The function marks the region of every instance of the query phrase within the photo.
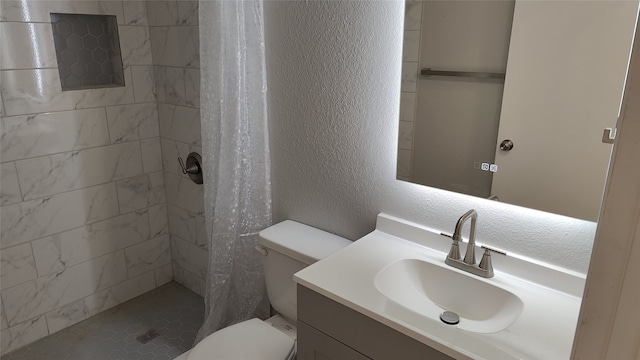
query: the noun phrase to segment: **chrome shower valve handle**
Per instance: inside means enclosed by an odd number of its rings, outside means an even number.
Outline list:
[[[201,156],[197,152],[192,152],[187,156],[186,164],[181,157],[178,157],[178,161],[180,165],[183,174],[187,174],[192,181],[197,184],[203,184],[203,175],[201,166],[202,160]]]

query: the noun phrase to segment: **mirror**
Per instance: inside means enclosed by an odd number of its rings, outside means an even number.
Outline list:
[[[606,128],[615,129],[621,100],[638,10],[638,1],[583,2],[579,1],[424,1],[406,0],[397,171],[397,179],[587,220],[597,221],[612,145],[605,133]]]

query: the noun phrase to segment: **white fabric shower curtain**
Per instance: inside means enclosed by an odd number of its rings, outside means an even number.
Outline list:
[[[266,107],[266,81],[262,1],[200,0],[199,7],[201,76],[201,109],[205,215],[209,249],[209,261],[205,293],[205,321],[196,338],[196,343],[211,333],[223,327],[252,317],[265,293],[261,254],[256,250],[258,232],[271,224],[270,172]]]

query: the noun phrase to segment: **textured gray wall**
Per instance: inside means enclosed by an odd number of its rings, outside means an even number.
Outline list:
[[[400,82],[403,2],[371,1],[354,2],[340,1],[320,2],[273,1],[265,3],[265,17],[271,142],[274,222],[290,219],[317,227],[354,240],[373,230],[377,213],[383,212],[443,231],[452,231],[458,217],[471,207],[479,212],[478,241],[504,250],[577,271],[586,272],[596,227],[594,223],[488,201],[396,180],[397,125]]]

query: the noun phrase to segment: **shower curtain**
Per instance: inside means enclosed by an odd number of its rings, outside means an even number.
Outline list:
[[[266,107],[266,82],[262,1],[201,0],[199,4],[201,73],[201,115],[203,152],[204,194],[206,228],[209,244],[209,261],[205,295],[205,321],[197,336],[196,343],[216,330],[251,317],[265,294],[261,255],[256,249],[258,232],[271,224],[270,172]]]

